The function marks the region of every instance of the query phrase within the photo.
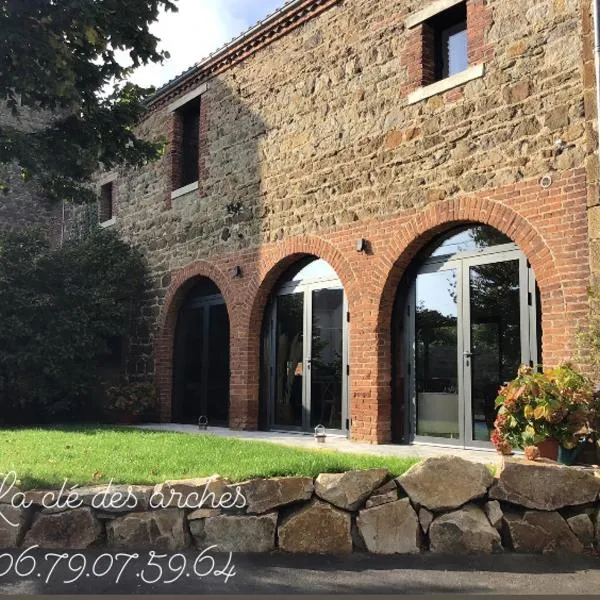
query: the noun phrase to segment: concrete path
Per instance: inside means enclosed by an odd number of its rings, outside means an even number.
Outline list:
[[[448,446],[441,446],[420,444],[406,445],[387,444],[383,445],[374,445],[350,441],[344,436],[327,435],[325,444],[318,444],[312,435],[307,434],[283,432],[233,431],[226,428],[211,427],[206,431],[200,431],[197,426],[180,424],[146,424],[133,426],[137,428],[161,431],[180,432],[203,436],[208,434],[239,439],[264,441],[282,445],[314,449],[322,449],[335,450],[340,452],[402,457],[417,457],[424,458],[452,454],[477,462],[488,464],[495,464],[500,462],[501,458],[494,450],[466,449]]]
[[[124,563],[124,557],[115,560],[115,567],[103,577],[93,576],[93,568],[102,573],[108,564],[106,555],[96,563],[101,551],[86,550],[71,563],[74,570],[68,570],[68,560],[62,560],[48,578],[49,568],[57,559],[53,557],[46,561],[43,552],[34,553],[36,561],[27,560],[20,562],[19,569],[26,572],[34,567],[30,576],[18,577],[13,570],[0,578],[0,595],[17,594],[241,594],[314,594],[318,597],[328,594],[563,594],[575,597],[581,594],[597,594],[600,587],[600,561],[590,557],[506,555],[470,557],[447,557],[429,554],[414,556],[381,556],[354,554],[347,557],[330,557],[280,554],[234,555],[231,564],[236,574],[225,584],[223,576],[214,575],[227,564],[228,556],[214,554],[215,567],[206,562],[199,565],[198,570],[208,574],[201,578],[194,573],[193,566],[199,552],[185,552],[186,568],[177,580],[167,584],[179,573],[168,570],[168,557],[153,559],[163,567],[162,577],[157,567],[148,567],[148,553],[141,553],[139,558],[131,561],[123,571],[119,583],[115,583],[120,569]],[[180,556],[171,563],[176,570],[183,560]],[[77,582],[65,583],[78,575]],[[143,579],[150,581],[157,579],[157,583],[144,583]],[[3,560],[1,570],[5,572],[6,564]]]

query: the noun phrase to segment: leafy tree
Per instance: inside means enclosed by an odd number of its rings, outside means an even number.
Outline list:
[[[139,139],[133,130],[144,111],[144,103],[154,90],[126,83],[131,70],[143,64],[161,61],[169,55],[157,49],[158,39],[150,33],[149,26],[157,19],[160,9],[176,10],[173,0],[11,0],[0,0],[0,96],[5,99],[17,122],[0,124],[0,163],[19,163],[24,180],[36,176],[49,199],[82,202],[95,197],[86,184],[99,168],[111,169],[118,165],[138,166],[157,157],[162,149],[159,143]],[[50,112],[54,117],[50,126],[34,131],[25,131],[18,120],[28,109]],[[128,56],[131,65],[123,64]],[[110,84],[113,91],[105,94]]]
[[[115,340],[123,339],[128,330],[143,287],[145,269],[140,255],[119,239],[113,232],[98,229],[82,240],[66,243],[59,249],[50,249],[42,232],[32,230],[0,235],[0,420],[9,423],[44,422],[60,419],[86,419],[95,417],[95,406],[90,402],[91,393],[99,381],[105,362],[113,350]]]

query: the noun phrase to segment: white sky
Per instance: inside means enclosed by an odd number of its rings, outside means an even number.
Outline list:
[[[286,0],[175,0],[180,12],[174,13],[163,13],[157,22],[151,28],[152,33],[161,39],[160,49],[169,51],[171,58],[162,65],[151,65],[137,69],[131,80],[139,85],[159,87],[183,72],[194,64],[214,51],[284,4]]]

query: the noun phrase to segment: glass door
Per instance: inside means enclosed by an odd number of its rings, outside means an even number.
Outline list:
[[[415,441],[488,447],[496,413],[495,402],[498,388],[505,382],[515,377],[519,364],[533,364],[537,362],[537,341],[535,279],[523,253],[518,250],[505,250],[430,261],[421,269],[416,278],[408,308],[409,370],[410,397],[412,401],[410,430]]]
[[[523,254],[516,252],[466,259],[463,264],[464,272],[463,284],[464,304],[464,350],[463,355],[465,379],[465,424],[466,441],[468,445],[488,445],[496,414],[495,400],[499,386],[515,377],[519,365],[533,363],[537,357],[530,342],[530,301],[536,290],[531,288],[530,269]]]
[[[220,296],[192,303],[180,313],[177,334],[175,370],[175,388],[178,399],[174,416],[177,421],[196,424],[201,416],[207,417],[209,424],[226,426],[228,421],[229,389],[230,373],[229,368],[229,321],[226,307]]]
[[[457,443],[463,439],[461,391],[463,387],[463,375],[457,358],[462,350],[462,340],[459,328],[459,308],[461,304],[461,265],[449,263],[437,263],[428,266],[419,273],[416,280],[414,306],[414,424],[415,438],[444,443]]]
[[[343,370],[344,358],[343,335],[344,294],[342,289],[318,289],[311,292],[310,345],[311,343],[308,371],[309,380],[307,384],[308,394],[307,403],[310,416],[310,427],[314,429],[319,423],[329,429],[343,430],[342,424],[345,419],[343,412]]]
[[[304,394],[305,353],[304,340],[304,315],[305,311],[304,292],[298,292],[281,295],[277,298],[275,306],[275,325],[274,329],[275,339],[275,375],[274,379],[272,421],[273,427],[279,427],[297,429],[303,429],[305,407]]]
[[[347,385],[347,301],[339,280],[293,283],[281,287],[278,295],[273,300],[268,347],[272,349],[269,356],[270,396],[267,418],[270,428],[311,432],[321,423],[327,430],[344,431],[348,430]]]

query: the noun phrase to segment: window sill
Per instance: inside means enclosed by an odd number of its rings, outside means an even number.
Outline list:
[[[485,73],[485,68],[484,64],[479,64],[468,68],[461,72],[429,85],[418,89],[410,94],[407,99],[408,104],[414,104],[431,97],[447,91],[471,81],[482,77]]]
[[[116,222],[116,217],[114,216],[110,219],[99,223],[100,227],[105,228],[113,226]]]
[[[171,199],[174,199],[196,190],[199,188],[199,182],[197,181],[192,183],[174,190],[171,194]]]

